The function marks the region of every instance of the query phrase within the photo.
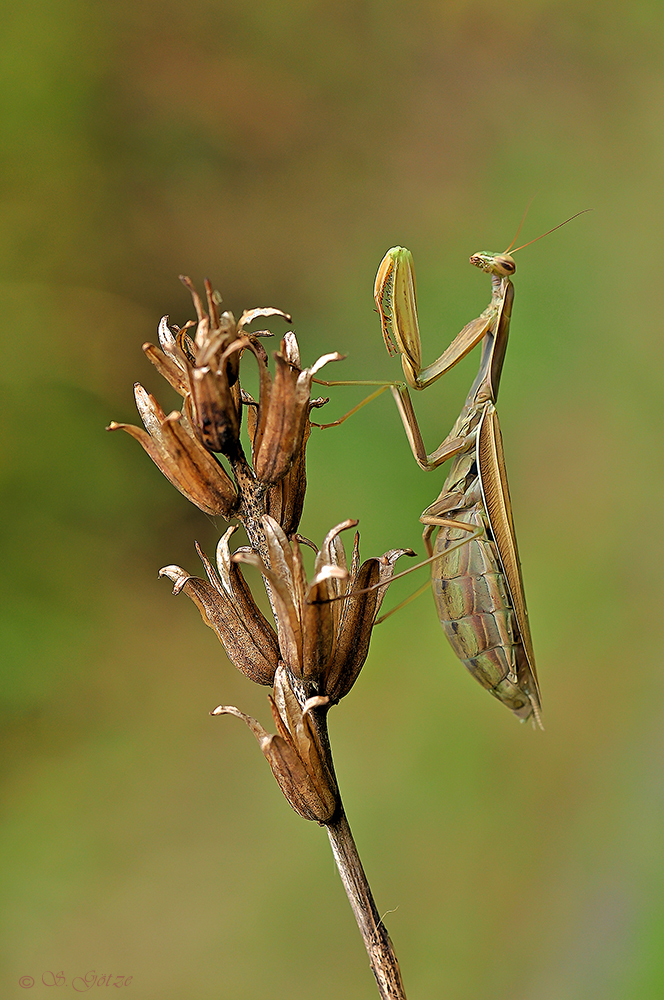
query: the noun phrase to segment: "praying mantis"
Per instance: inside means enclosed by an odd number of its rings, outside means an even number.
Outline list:
[[[385,383],[369,400],[390,386],[416,462],[424,470],[432,470],[451,459],[452,465],[439,496],[422,514],[423,538],[432,568],[432,588],[440,622],[457,657],[482,686],[523,721],[530,718],[542,728],[540,695],[514,524],[496,401],[508,339],[514,292],[511,278],[517,269],[512,254],[530,243],[509,252],[516,238],[504,253],[476,253],[469,262],[491,276],[492,292],[490,303],[480,316],[468,323],[435,362],[422,368],[413,261],[410,251],[398,246],[388,250],[379,267],[375,282],[374,295],[388,352],[400,354],[406,382]],[[478,372],[455,425],[435,451],[427,454],[407,387],[422,391],[451,369],[479,343],[483,342]]]

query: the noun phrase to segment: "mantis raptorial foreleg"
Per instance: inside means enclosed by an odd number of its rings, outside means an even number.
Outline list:
[[[414,269],[411,252],[399,246],[388,251],[380,265],[375,281],[374,296],[381,320],[384,340],[389,353],[400,352],[406,381],[375,381],[371,380],[329,381],[314,379],[318,384],[326,386],[354,385],[359,386],[378,385],[379,389],[363,400],[340,418],[330,423],[314,425],[324,429],[339,425],[390,387],[394,396],[416,460],[423,469],[434,468],[447,459],[438,457],[442,444],[431,456],[427,456],[409,395],[407,385],[419,390],[429,386],[464,358],[487,334],[495,323],[495,316],[498,306],[493,295],[490,304],[481,315],[467,324],[438,359],[425,369],[421,368],[421,349],[416,301]]]
[[[422,390],[432,384],[464,358],[478,343],[484,341],[480,370],[471,390],[476,396],[483,395],[495,403],[509,330],[514,291],[510,278],[517,271],[513,254],[556,230],[589,209],[585,210],[514,250],[499,253],[479,252],[470,256],[470,263],[489,274],[492,281],[492,297],[485,310],[462,329],[438,359],[424,368],[421,363],[422,352],[417,312],[416,285],[412,254],[404,247],[394,247],[387,251],[378,269],[374,286],[374,297],[381,322],[382,333],[388,353],[401,355],[405,382],[370,380],[336,381],[313,380],[324,386],[349,385],[380,386],[377,390],[337,420],[316,426],[327,428],[339,425],[390,387],[394,396],[415,458],[421,468],[428,470],[438,466],[454,453],[453,432],[429,456],[423,443],[407,387]]]

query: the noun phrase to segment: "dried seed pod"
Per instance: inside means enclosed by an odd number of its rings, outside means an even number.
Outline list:
[[[254,468],[259,481],[274,485],[287,475],[303,448],[308,435],[311,387],[314,374],[330,361],[341,360],[342,356],[335,352],[323,356],[310,368],[301,371],[299,351],[294,334],[288,333],[282,342],[280,351],[274,354],[276,366],[274,378],[253,347],[258,362],[260,382],[258,409],[252,435],[252,451]]]
[[[112,422],[107,429],[112,430],[122,429],[137,440],[162,472],[179,491],[204,512],[213,515],[221,515],[227,520],[235,514],[237,500],[237,492],[231,479],[219,462],[200,442],[198,438],[191,433],[190,426],[182,414],[176,411],[166,415],[155,399],[137,383],[135,387],[136,404],[146,429],[142,430],[134,425]]]
[[[270,700],[274,720],[278,731],[277,735],[270,734],[254,719],[232,706],[219,706],[210,714],[215,715],[230,714],[243,719],[254,734],[284,795],[293,809],[304,818],[323,824],[329,821],[336,811],[339,802],[337,785],[310,717],[312,710],[327,707],[328,698],[314,697],[301,706],[290,685],[286,669],[282,664],[275,675],[274,696]]]
[[[256,604],[238,564],[232,561],[228,542],[236,526],[231,526],[219,542],[217,550],[218,573],[198,545],[197,550],[204,564],[208,581],[190,575],[177,566],[168,566],[161,569],[159,575],[168,577],[175,584],[173,593],[178,594],[183,590],[196,604],[205,623],[214,630],[234,665],[251,680],[264,685],[272,685],[279,658],[279,649],[275,632]]]
[[[256,552],[240,550],[233,556],[234,560],[255,565],[269,582],[277,625],[280,656],[303,699],[316,695],[328,696],[333,703],[347,694],[359,674],[368,653],[371,632],[396,560],[403,554],[413,554],[409,549],[392,550],[381,557],[359,565],[359,542],[356,536],[351,573],[347,568],[343,546],[338,536],[341,531],[356,526],[357,521],[345,521],[329,532],[317,557],[314,578],[309,585],[303,566],[298,538],[289,540],[275,520],[265,515],[262,520],[270,561],[269,567]],[[371,585],[383,583],[385,587],[367,590]]]

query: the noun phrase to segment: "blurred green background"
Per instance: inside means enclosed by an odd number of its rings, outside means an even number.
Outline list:
[[[480,2],[160,1],[28,0],[4,6],[2,18],[2,316],[4,327],[2,469],[2,683],[4,762],[2,998],[51,996],[42,974],[134,976],[126,995],[146,1000],[374,997],[376,988],[322,829],[299,819],[286,805],[250,733],[236,720],[206,714],[222,701],[269,721],[265,692],[237,674],[187,598],[174,599],[156,569],[172,561],[199,573],[194,538],[211,552],[221,530],[175,492],[130,438],[103,433],[109,419],[136,421],[130,385],[138,378],[169,408],[176,402],[140,353],[164,312],[181,325],[193,312],[177,274],[211,278],[232,310],[270,304],[292,312],[305,363],[332,349],[349,355],[328,377],[397,378],[401,367],[384,353],[371,293],[375,269],[388,246],[403,243],[415,253],[425,362],[488,303],[489,281],[466,262],[470,253],[507,246],[532,195],[523,243],[585,207],[595,210],[519,254],[511,341],[501,387],[500,412],[543,698],[545,734],[524,727],[468,677],[448,649],[428,596],[379,627],[361,680],[331,719],[333,748],[351,825],[413,999],[610,1000],[664,997],[664,687],[662,665],[662,299],[659,260],[664,222],[664,6],[650,1],[518,0],[506,6]],[[310,488],[301,531],[316,540],[345,517],[359,517],[364,556],[405,544],[422,551],[418,515],[440,491],[445,471],[423,474],[413,461],[388,394],[336,431],[314,433],[309,448]],[[475,355],[414,401],[430,448],[438,444],[455,418],[477,365]],[[330,420],[361,398],[360,390],[333,389]],[[394,586],[393,603],[417,586],[411,578]]]

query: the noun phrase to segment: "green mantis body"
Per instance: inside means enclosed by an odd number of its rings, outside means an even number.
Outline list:
[[[532,717],[541,726],[539,691],[515,534],[499,424],[495,403],[507,344],[514,291],[510,276],[517,269],[510,254],[476,254],[469,260],[492,276],[492,299],[485,312],[466,326],[438,360],[422,369],[412,258],[408,250],[398,247],[387,252],[376,277],[375,295],[388,351],[400,351],[405,377],[411,387],[422,390],[442,375],[483,340],[479,371],[451,433],[432,454],[427,455],[406,385],[391,386],[416,462],[427,471],[452,458],[452,465],[440,495],[420,516],[425,526],[423,537],[432,562],[432,587],[440,621],[456,654],[479,683],[523,720]]]

